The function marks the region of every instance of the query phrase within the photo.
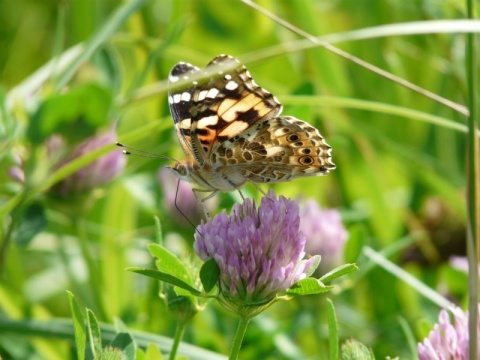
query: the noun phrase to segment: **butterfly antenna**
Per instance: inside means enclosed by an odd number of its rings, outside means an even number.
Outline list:
[[[128,146],[119,142],[114,143],[119,147],[124,148],[123,153],[126,155],[131,155],[146,158],[155,158],[166,159],[174,161],[176,161],[176,160],[170,157],[164,155],[158,154],[151,152]],[[135,152],[128,151],[131,150]],[[130,150],[125,150],[128,149]]]

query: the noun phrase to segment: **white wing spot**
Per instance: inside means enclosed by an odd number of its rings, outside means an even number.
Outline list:
[[[174,102],[174,100],[172,96],[168,96],[168,100],[169,104],[173,104]]]
[[[184,75],[182,78],[185,80],[188,80],[189,78],[189,76],[188,75]]]
[[[202,118],[203,119],[198,120],[197,124],[197,128],[203,129],[209,125],[213,125],[217,124],[218,120],[218,116],[214,115],[211,116]]]
[[[179,77],[178,76],[170,75],[169,80],[169,81],[173,83],[179,80]]]
[[[247,69],[245,72],[248,77],[251,78],[251,75]]]
[[[229,80],[231,80],[232,76],[230,74],[226,74],[224,77],[224,79],[228,81]]]
[[[198,86],[198,81],[193,81],[192,84],[196,86],[197,84]]]
[[[208,91],[207,90],[203,90],[199,93],[198,97],[198,101],[200,101],[204,100],[206,96]]]
[[[187,118],[185,119],[184,119],[179,123],[179,127],[183,129],[190,129],[191,125],[191,118]]]
[[[229,81],[226,85],[225,87],[226,89],[231,91],[237,89],[239,85],[234,81]]]
[[[175,103],[179,103],[181,100],[181,94],[174,94],[173,98],[173,102]]]
[[[185,92],[181,94],[181,100],[187,102],[191,100],[191,94],[187,92]]]
[[[278,153],[282,151],[284,149],[280,146],[274,146],[270,147],[266,147],[267,156],[273,156]]]
[[[208,90],[208,95],[207,93],[206,97],[214,99],[219,94],[219,90],[215,88],[210,88],[212,89]]]

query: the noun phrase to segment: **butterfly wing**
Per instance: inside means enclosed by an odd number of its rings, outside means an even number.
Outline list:
[[[168,96],[169,107],[175,126],[176,132],[183,150],[188,157],[193,156],[193,151],[191,143],[191,110],[193,106],[193,99],[197,83],[193,78],[197,75],[202,74],[199,68],[184,62],[180,62],[173,67],[168,78],[170,90]]]
[[[325,141],[316,128],[306,122],[290,116],[283,116],[258,123],[250,129],[246,130],[237,136],[221,144],[214,155],[212,161],[218,169],[227,171],[231,177],[244,178],[255,183],[281,182],[298,177],[325,175],[336,167],[331,158],[331,148]]]
[[[272,94],[256,84],[245,67],[234,58],[227,55],[219,55],[208,64],[204,72],[208,80],[196,87],[193,99],[194,105],[191,118],[192,142],[194,148],[198,148],[199,153],[203,154],[203,159],[209,159],[219,145],[245,131],[257,123],[277,116],[282,111],[282,106]]]
[[[257,85],[246,68],[236,59],[227,55],[219,55],[208,64],[203,72],[195,66],[183,62],[174,66],[169,77],[169,84],[174,85],[178,82],[187,82],[186,86],[176,88],[169,93],[169,101],[170,109],[181,145],[187,155],[193,155],[199,164],[203,164],[215,151],[220,144],[236,136],[258,122],[276,117],[281,113],[282,105],[271,93]]]

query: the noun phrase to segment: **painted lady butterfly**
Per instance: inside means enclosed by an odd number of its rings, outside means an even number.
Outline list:
[[[325,141],[316,128],[306,122],[291,116],[279,116],[282,110],[282,105],[271,93],[257,85],[246,68],[236,59],[227,55],[219,55],[211,61],[203,71],[190,64],[181,62],[174,66],[169,75],[169,83],[173,90],[169,94],[168,99],[177,134],[187,158],[174,164],[171,169],[180,178],[195,184],[205,191],[212,191],[211,198],[217,191],[230,191],[239,188],[248,181],[255,183],[270,183],[287,181],[299,177],[324,175],[336,168],[331,159],[331,148]],[[187,81],[188,87],[174,86]]]

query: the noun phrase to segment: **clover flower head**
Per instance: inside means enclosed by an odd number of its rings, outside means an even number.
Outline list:
[[[320,272],[324,274],[340,264],[343,258],[345,244],[348,237],[348,233],[342,222],[339,211],[332,209],[321,209],[317,202],[313,198],[304,202],[300,202],[300,224],[302,231],[306,237],[306,241],[305,250],[307,254],[314,255],[319,255],[323,258],[320,267]]]
[[[61,193],[65,195],[72,191],[80,191],[92,188],[106,184],[123,171],[126,164],[126,159],[123,153],[117,150],[114,150],[102,156],[83,168],[79,170],[64,180],[61,184]],[[104,134],[96,136],[86,140],[77,147],[67,161],[61,162],[64,164],[77,158],[83,155],[93,151],[107,144],[113,144],[116,140],[116,131],[113,129]]]
[[[312,268],[317,262],[317,256],[305,260],[305,237],[299,229],[300,222],[298,204],[281,196],[277,198],[272,190],[262,200],[258,209],[252,200],[247,199],[241,204],[235,204],[229,216],[224,211],[205,223],[202,221],[195,236],[194,248],[198,256],[205,261],[214,258],[220,270],[219,288],[222,296],[229,299],[231,311],[254,304],[266,304],[272,301],[278,293],[286,290],[313,272]]]
[[[424,360],[438,359],[445,360],[468,360],[468,343],[469,339],[468,326],[468,313],[457,307],[452,307],[451,311],[453,315],[453,323],[450,322],[449,313],[445,310],[441,310],[439,317],[439,321],[434,327],[427,338],[421,343],[419,343],[417,348],[419,359]],[[480,331],[480,321],[476,326]]]

